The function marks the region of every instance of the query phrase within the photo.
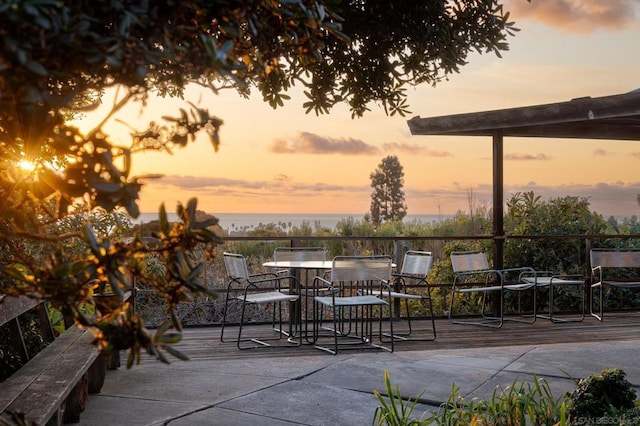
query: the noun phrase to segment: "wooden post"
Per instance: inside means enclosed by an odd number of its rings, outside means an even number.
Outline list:
[[[504,229],[504,204],[503,187],[504,183],[503,144],[503,134],[501,129],[496,129],[493,133],[493,234],[493,259],[494,269],[504,269],[504,240],[505,236]],[[493,298],[494,310],[496,316],[500,316],[501,302],[502,295],[495,294]]]

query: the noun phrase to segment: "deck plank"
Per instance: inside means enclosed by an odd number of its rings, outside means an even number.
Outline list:
[[[437,340],[430,342],[404,342],[396,344],[395,351],[454,349],[567,343],[619,341],[638,339],[640,335],[640,316],[636,315],[606,317],[602,322],[588,316],[583,322],[563,323],[552,323],[545,319],[539,319],[533,324],[527,324],[507,321],[500,330],[468,325],[451,324],[447,319],[436,319]],[[210,360],[243,357],[288,357],[316,355],[327,356],[327,354],[308,345],[297,348],[264,348],[252,350],[238,350],[234,342],[220,343],[220,326],[202,326],[198,327],[185,328],[182,341],[175,347],[193,360]],[[269,325],[251,325],[255,332],[269,332]],[[156,362],[154,358],[142,356],[142,363]],[[234,330],[229,328],[230,338]]]

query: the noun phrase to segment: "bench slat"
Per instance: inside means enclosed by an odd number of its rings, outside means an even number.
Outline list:
[[[75,385],[90,367],[99,355],[98,349],[92,345],[93,335],[88,331],[79,329],[74,326],[69,329],[4,382],[0,384],[0,409],[25,412],[28,420],[39,424],[43,424],[56,413],[61,404],[71,392]]]
[[[3,298],[0,305],[0,326],[1,326],[12,320],[33,308],[41,302],[41,301],[32,298],[24,297],[8,297]]]

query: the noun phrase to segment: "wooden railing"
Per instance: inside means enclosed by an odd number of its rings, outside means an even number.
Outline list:
[[[445,236],[400,236],[396,237],[384,236],[273,236],[266,237],[262,236],[242,236],[226,237],[224,241],[238,241],[283,242],[287,241],[292,247],[317,243],[336,241],[351,241],[356,242],[361,241],[380,242],[389,241],[393,242],[393,253],[385,253],[393,256],[395,262],[399,263],[406,249],[406,244],[413,242],[439,241],[443,242],[492,240],[494,246],[503,246],[504,242],[511,239],[518,240],[583,240],[585,257],[582,261],[589,268],[589,250],[594,247],[594,240],[619,240],[640,239],[640,234],[630,234],[626,235],[618,234],[581,234],[579,235],[513,235],[497,236],[485,235],[463,236],[459,235]],[[498,266],[502,266],[503,259],[494,259]]]
[[[302,236],[294,237],[290,236],[268,237],[227,237],[225,241],[255,241],[265,243],[286,243],[290,246],[326,245],[332,242],[372,243],[389,242],[392,248],[390,252],[375,254],[387,254],[392,256],[395,263],[400,265],[405,252],[409,249],[416,249],[416,246],[426,246],[429,242],[436,243],[443,243],[457,241],[474,241],[491,240],[493,244],[493,265],[497,270],[504,266],[504,258],[496,258],[496,254],[502,254],[504,245],[507,240],[523,240],[527,241],[546,240],[568,241],[567,240],[581,241],[581,252],[584,257],[571,259],[584,275],[586,284],[590,284],[590,274],[589,253],[591,248],[596,247],[595,241],[640,239],[640,234],[623,235],[619,234],[581,234],[579,235],[509,235],[503,236],[479,235],[467,236],[456,235],[434,236],[373,236],[369,237],[357,236]],[[430,285],[440,291],[444,298],[451,282],[431,282]],[[363,254],[361,253],[333,253],[329,255],[348,254]],[[586,294],[586,302],[590,303],[589,294]],[[437,250],[427,249],[434,252],[437,260]],[[449,261],[442,258],[438,260]]]

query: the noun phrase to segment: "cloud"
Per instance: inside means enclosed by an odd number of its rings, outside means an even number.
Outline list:
[[[411,144],[403,142],[392,142],[383,144],[384,150],[389,151],[394,151],[406,153],[414,155],[423,155],[431,157],[449,157],[453,155],[450,152],[446,151],[440,151],[429,149],[428,147],[421,144]]]
[[[191,176],[167,175],[157,180],[144,182],[148,184],[157,182],[166,185],[173,186],[188,190],[202,188],[215,188],[238,187],[249,189],[260,189],[265,187],[267,183],[263,181],[252,181],[232,179],[217,177],[203,177]]]
[[[313,133],[307,132],[300,132],[295,139],[289,140],[278,139],[274,141],[268,149],[271,153],[282,154],[335,154],[358,155],[374,155],[380,152],[379,148],[368,144],[361,140],[352,138],[333,138],[323,137]]]
[[[636,0],[532,0],[528,2],[521,0],[508,0],[505,4],[505,9],[511,11],[514,21],[525,20],[533,20],[568,32],[583,33],[592,32],[602,28],[615,31],[620,31],[636,23],[639,15]]]
[[[515,153],[505,154],[505,160],[512,161],[547,161],[552,158],[542,153],[536,155],[526,154]]]
[[[273,181],[258,181],[235,179],[231,179],[216,177],[200,177],[176,175],[168,175],[152,182],[169,187],[173,190],[178,190],[191,191],[195,190],[202,191],[209,191],[217,193],[221,191],[226,194],[246,192],[250,194],[254,191],[266,196],[273,193],[282,195],[284,187],[286,192],[296,196],[301,196],[329,192],[337,192],[370,191],[370,186],[354,185],[337,185],[324,183],[320,182],[316,183],[295,183],[292,178],[287,175],[281,174],[274,176]]]
[[[274,181],[283,183],[287,183],[292,181],[292,179],[290,176],[283,174],[279,174],[275,176],[274,177]]]

